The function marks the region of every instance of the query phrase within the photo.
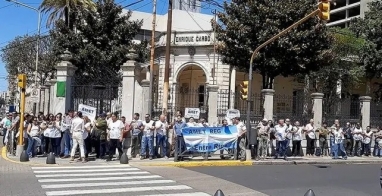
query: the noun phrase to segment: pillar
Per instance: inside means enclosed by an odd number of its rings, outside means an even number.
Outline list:
[[[236,69],[235,65],[232,69],[231,73],[230,88],[230,93],[229,91],[230,95],[229,95],[230,97],[230,109],[235,109],[235,97],[236,81]]]
[[[45,116],[47,114],[45,113],[44,113],[45,97],[45,86],[40,86],[40,97],[39,99],[40,101],[38,109],[38,112],[43,112]]]
[[[313,110],[312,108],[313,115],[314,127],[316,128],[320,128],[322,125],[323,107],[323,100],[324,94],[322,93],[312,93],[311,96],[313,100]]]
[[[142,91],[142,96],[141,98],[143,102],[142,109],[142,113],[145,114],[151,114],[150,107],[151,102],[150,99],[150,81],[146,79],[141,81]]]
[[[49,113],[56,114],[55,110],[54,112],[54,108],[56,97],[56,84],[57,80],[56,79],[52,79],[49,81],[50,85],[50,93],[49,97],[50,95],[49,108]]]
[[[211,125],[217,125],[218,123],[217,107],[218,99],[218,92],[219,86],[217,85],[208,85],[207,87],[209,95],[208,96],[208,123]]]
[[[134,106],[135,84],[135,71],[136,63],[135,58],[136,60],[137,56],[134,51],[130,51],[127,55],[128,59],[121,67],[122,71],[122,110],[121,115],[126,117],[127,121],[131,121],[133,118],[134,110]]]
[[[50,90],[50,85],[49,82],[47,86],[44,86],[44,109],[43,107],[44,114],[47,114],[51,112],[49,112],[49,108],[50,96],[49,98]]]
[[[63,96],[57,97],[57,93],[56,96],[55,103],[55,104],[51,106],[54,108],[54,113],[63,113],[67,112],[70,108],[71,104],[72,89],[71,87],[73,82],[73,78],[74,74],[77,69],[70,61],[72,57],[71,53],[67,50],[61,55],[60,54],[60,59],[61,61],[55,67],[57,71],[57,84],[64,85],[65,89]],[[60,90],[57,86],[56,89],[56,94],[58,90]],[[62,86],[59,88],[63,88]]]
[[[144,112],[143,109],[144,100],[143,99],[143,92],[142,85],[140,77],[141,73],[141,71],[140,67],[136,67],[135,69],[134,82],[135,87],[134,88],[134,109],[134,113],[138,113],[142,115],[141,116],[145,115],[147,113],[142,113]]]
[[[358,99],[360,99],[361,107],[361,118],[362,116],[361,125],[363,130],[366,130],[366,127],[370,125],[370,115],[371,99],[373,99],[369,96],[362,96]]]
[[[264,110],[264,118],[268,119],[269,120],[273,120],[273,104],[274,106],[273,100],[275,91],[272,89],[263,89],[261,92],[264,98],[264,102],[263,106]],[[251,96],[250,94],[249,96]]]

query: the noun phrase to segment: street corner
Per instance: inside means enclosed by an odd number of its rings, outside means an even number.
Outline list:
[[[30,161],[24,162],[20,162],[19,160],[20,158],[16,156],[13,157],[9,156],[8,156],[6,147],[5,146],[1,148],[1,158],[9,162],[19,164],[33,166],[46,166],[47,164],[29,160]],[[58,164],[51,164],[53,165],[48,165],[51,166],[58,166]]]
[[[140,162],[142,163],[136,162],[132,164],[134,164],[144,166],[155,166],[174,167],[215,167],[234,166],[251,166],[253,165],[253,161],[239,161],[235,160],[217,161],[212,160],[210,161],[203,161],[197,160],[199,161],[188,161],[174,162],[170,161],[150,162]]]

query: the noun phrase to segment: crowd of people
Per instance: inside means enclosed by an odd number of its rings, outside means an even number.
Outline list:
[[[79,151],[79,157],[78,161],[87,162],[90,153],[95,154],[96,158],[112,161],[114,157],[118,159],[131,148],[131,157],[143,159],[163,158],[167,159],[175,153],[185,153],[186,147],[181,130],[186,127],[206,127],[210,126],[204,118],[200,118],[197,123],[194,118],[185,119],[180,111],[177,112],[173,121],[169,123],[165,115],[161,115],[154,119],[147,113],[142,121],[137,112],[129,122],[124,116],[119,118],[117,113],[101,113],[95,119],[91,119],[80,112],[70,111],[66,114],[46,115],[40,113],[36,116],[25,114],[24,119],[24,130],[22,134],[18,133],[20,117],[17,113],[8,114],[0,122],[4,137],[3,144],[9,143],[8,137],[14,130],[15,138],[24,137],[24,146],[27,153],[31,158],[41,155],[45,156],[50,153],[63,159],[75,160],[76,152]],[[364,131],[358,123],[352,124],[348,122],[342,127],[337,119],[330,128],[325,122],[320,128],[316,128],[312,120],[305,126],[296,121],[292,124],[290,119],[280,119],[274,124],[272,120],[263,119],[256,128],[257,134],[257,149],[255,153],[256,160],[262,160],[274,154],[275,158],[287,158],[289,150],[291,152],[289,156],[303,156],[301,142],[306,138],[306,148],[305,157],[317,157],[330,156],[334,159],[342,158],[346,159],[351,156],[373,156],[382,157],[382,130],[378,127],[374,132],[369,125]],[[238,131],[237,154],[241,160],[245,160],[246,135],[247,131],[243,122],[236,118],[223,120],[220,126],[236,126]],[[190,152],[185,155],[192,158],[194,153]],[[183,155],[177,156],[179,160],[183,159]],[[374,149],[371,153],[372,143],[374,143]],[[233,149],[227,151],[232,155]]]

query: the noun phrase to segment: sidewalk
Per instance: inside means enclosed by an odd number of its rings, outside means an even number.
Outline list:
[[[135,166],[156,166],[179,167],[190,167],[213,166],[242,166],[265,165],[289,165],[312,164],[382,164],[382,158],[374,157],[350,157],[346,160],[338,159],[339,160],[334,160],[329,157],[315,157],[311,158],[305,157],[290,157],[286,160],[280,159],[275,159],[269,158],[263,161],[253,161],[223,160],[218,156],[213,156],[206,160],[199,156],[192,159],[187,159],[184,161],[178,162],[174,162],[173,158],[166,159],[162,158],[150,160],[147,159],[141,160],[138,158],[130,158],[129,164]],[[56,165],[50,165],[46,164],[46,157],[39,157],[37,158],[31,158],[29,162],[23,162],[23,164],[38,165],[52,166],[63,165],[71,165],[84,164],[79,162],[71,162],[67,159],[56,158]],[[97,165],[104,164],[120,164],[118,160],[107,162],[105,160],[97,159],[90,157],[90,161],[85,164]],[[7,155],[5,159],[15,163],[19,163],[19,157],[11,156]],[[2,153],[3,159],[5,154],[6,153]]]

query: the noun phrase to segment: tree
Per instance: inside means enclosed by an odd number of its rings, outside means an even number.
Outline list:
[[[116,4],[112,1],[105,0],[96,2],[96,10],[90,10],[83,8],[79,8],[77,14],[77,20],[73,23],[77,27],[75,30],[68,28],[62,20],[58,21],[55,29],[51,31],[54,42],[54,50],[58,56],[60,54],[67,49],[73,54],[73,62],[78,68],[77,73],[81,74],[81,79],[87,83],[91,82],[94,84],[108,84],[118,82],[118,74],[120,67],[127,59],[126,55],[128,54],[130,48],[135,45],[131,42],[135,36],[139,31],[143,21],[130,21],[131,12],[122,15],[122,7]],[[135,46],[138,52],[142,52],[147,42],[142,42],[140,46]],[[144,53],[138,53],[143,59]]]
[[[72,25],[75,19],[75,14],[78,9],[79,8],[83,8],[93,10],[95,9],[95,3],[91,0],[43,0],[40,6],[41,11],[49,14],[47,21],[47,26],[54,24],[54,22],[61,18],[62,19],[63,17],[65,21],[67,26],[69,26],[73,27]]]
[[[370,94],[370,80],[375,77],[380,78],[382,75],[382,20],[382,11],[381,13],[382,5],[382,1],[373,1],[368,4],[369,10],[368,12],[365,12],[365,18],[358,18],[353,20],[350,27],[357,35],[366,40],[366,42],[362,48],[360,54],[360,59],[364,66],[365,72],[365,77],[369,80],[366,94]],[[382,93],[376,92],[378,94]]]
[[[27,75],[27,85],[34,83],[35,74],[36,66],[35,62],[36,54],[36,47],[37,35],[26,35],[24,36],[17,37],[8,44],[2,51],[1,57],[7,71],[10,76],[16,76],[17,74],[24,73]],[[40,39],[39,52],[39,61],[37,75],[38,80],[40,85],[44,85],[46,81],[52,77],[54,72],[54,68],[56,64],[57,60],[55,55],[52,50],[51,40],[49,36],[46,36]]]
[[[282,1],[270,0],[259,0],[255,1],[249,0],[235,0],[229,3],[224,2],[224,12],[218,12],[218,23],[213,22],[213,26],[216,30],[216,37],[218,41],[222,43],[222,47],[218,47],[218,51],[223,55],[223,62],[247,69],[252,52],[261,44],[278,33],[314,10],[317,2],[314,0],[286,0]],[[326,30],[326,26],[317,18],[312,18],[293,30],[289,33],[262,49],[255,61],[255,70],[259,72],[263,77],[263,88],[273,88],[273,80],[277,75],[292,76],[298,73],[302,74],[306,74],[317,70],[321,67],[326,65],[325,58],[325,50],[329,49],[330,43],[330,38]]]

